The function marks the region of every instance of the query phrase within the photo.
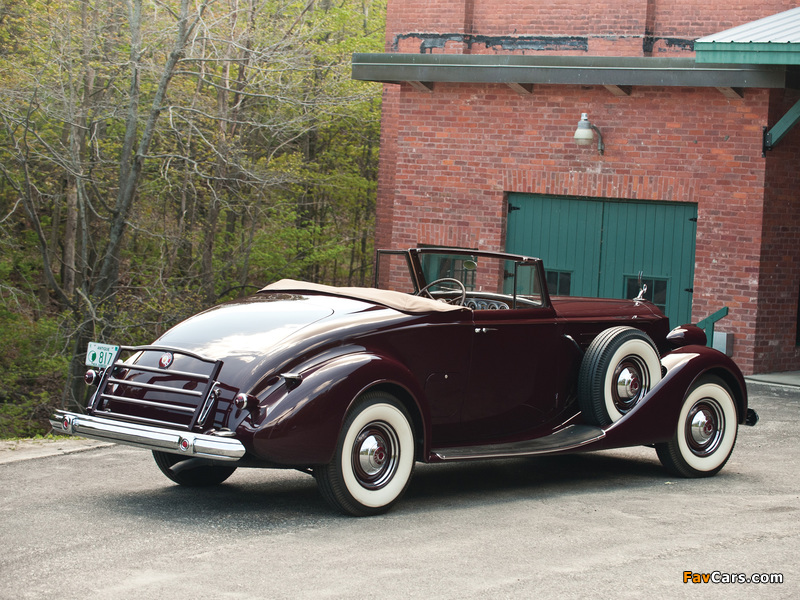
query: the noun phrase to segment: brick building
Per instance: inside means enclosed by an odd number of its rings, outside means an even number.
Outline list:
[[[714,37],[717,33],[795,8],[788,0],[705,2],[682,0],[622,0],[606,3],[582,0],[521,1],[471,0],[388,0],[386,54],[353,56],[353,77],[385,83],[376,233],[376,246],[398,248],[430,245],[512,251],[544,258],[551,293],[626,297],[639,270],[674,323],[699,321],[724,308],[730,312],[715,327],[733,339],[733,357],[746,373],[800,369],[799,297],[800,293],[800,132],[792,119],[800,104],[795,65],[800,64],[800,40],[780,38],[778,25],[768,27],[771,45],[753,44],[753,26],[745,26],[739,37]],[[596,141],[585,147],[572,138],[583,112],[595,128]],[[780,23],[800,21],[800,12],[785,12]]]

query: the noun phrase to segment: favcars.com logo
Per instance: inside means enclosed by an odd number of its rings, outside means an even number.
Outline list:
[[[741,584],[754,583],[774,583],[783,584],[783,573],[755,573],[749,576],[744,573],[725,573],[718,571],[714,571],[710,573],[695,573],[691,571],[683,571],[683,583],[737,583]]]

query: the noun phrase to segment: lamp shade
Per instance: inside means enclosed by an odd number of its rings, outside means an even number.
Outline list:
[[[594,134],[590,122],[589,122],[587,113],[583,113],[574,134],[574,139],[577,145],[590,145],[594,138]]]

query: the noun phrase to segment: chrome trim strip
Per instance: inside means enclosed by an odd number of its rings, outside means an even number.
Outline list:
[[[145,424],[165,425],[169,429],[176,429],[189,430],[190,426],[187,424],[176,423],[174,422],[131,415],[106,409],[106,410],[101,411],[103,418],[109,417],[115,421],[118,419],[124,422],[137,422]]]
[[[191,390],[141,382],[136,382],[135,380],[119,379],[112,377],[108,379],[109,384],[114,384],[137,388],[147,389],[198,397],[202,396],[202,391]],[[204,381],[209,380],[205,376]]]
[[[57,411],[49,418],[54,432],[125,444],[147,449],[225,461],[235,461],[242,457],[246,451],[242,443],[235,439],[204,434],[177,431],[165,428],[156,427],[63,411]]]
[[[541,454],[548,454],[558,451],[570,451],[606,437],[605,431],[597,427],[582,425],[570,425],[562,430],[544,437],[515,443],[486,445],[482,446],[445,448],[431,450],[431,455],[441,461],[474,459],[508,458]]]
[[[101,397],[105,399],[109,399],[120,402],[154,407],[169,410],[194,414],[196,407],[187,407],[179,405],[137,399],[118,396],[111,394],[102,394]]]
[[[168,375],[176,377],[190,377],[207,382],[210,376],[199,373],[166,369],[135,364],[129,364],[118,360],[110,367],[113,369],[118,368],[132,371],[136,371]],[[211,359],[197,359],[209,362]],[[129,349],[123,346],[123,350],[129,350]],[[151,351],[158,351],[154,347]]]
[[[215,385],[207,396],[198,416],[197,421],[197,426],[203,427],[211,411],[212,407],[216,402],[219,395],[218,384]]]

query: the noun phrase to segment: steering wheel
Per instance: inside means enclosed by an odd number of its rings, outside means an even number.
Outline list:
[[[415,295],[422,296],[424,295],[431,299],[438,300],[430,293],[429,288],[445,282],[454,283],[460,288],[460,297],[449,299],[439,299],[444,302],[450,304],[463,306],[466,298],[466,289],[463,283],[459,279],[449,278],[443,278],[437,279],[429,283],[419,290]]]

